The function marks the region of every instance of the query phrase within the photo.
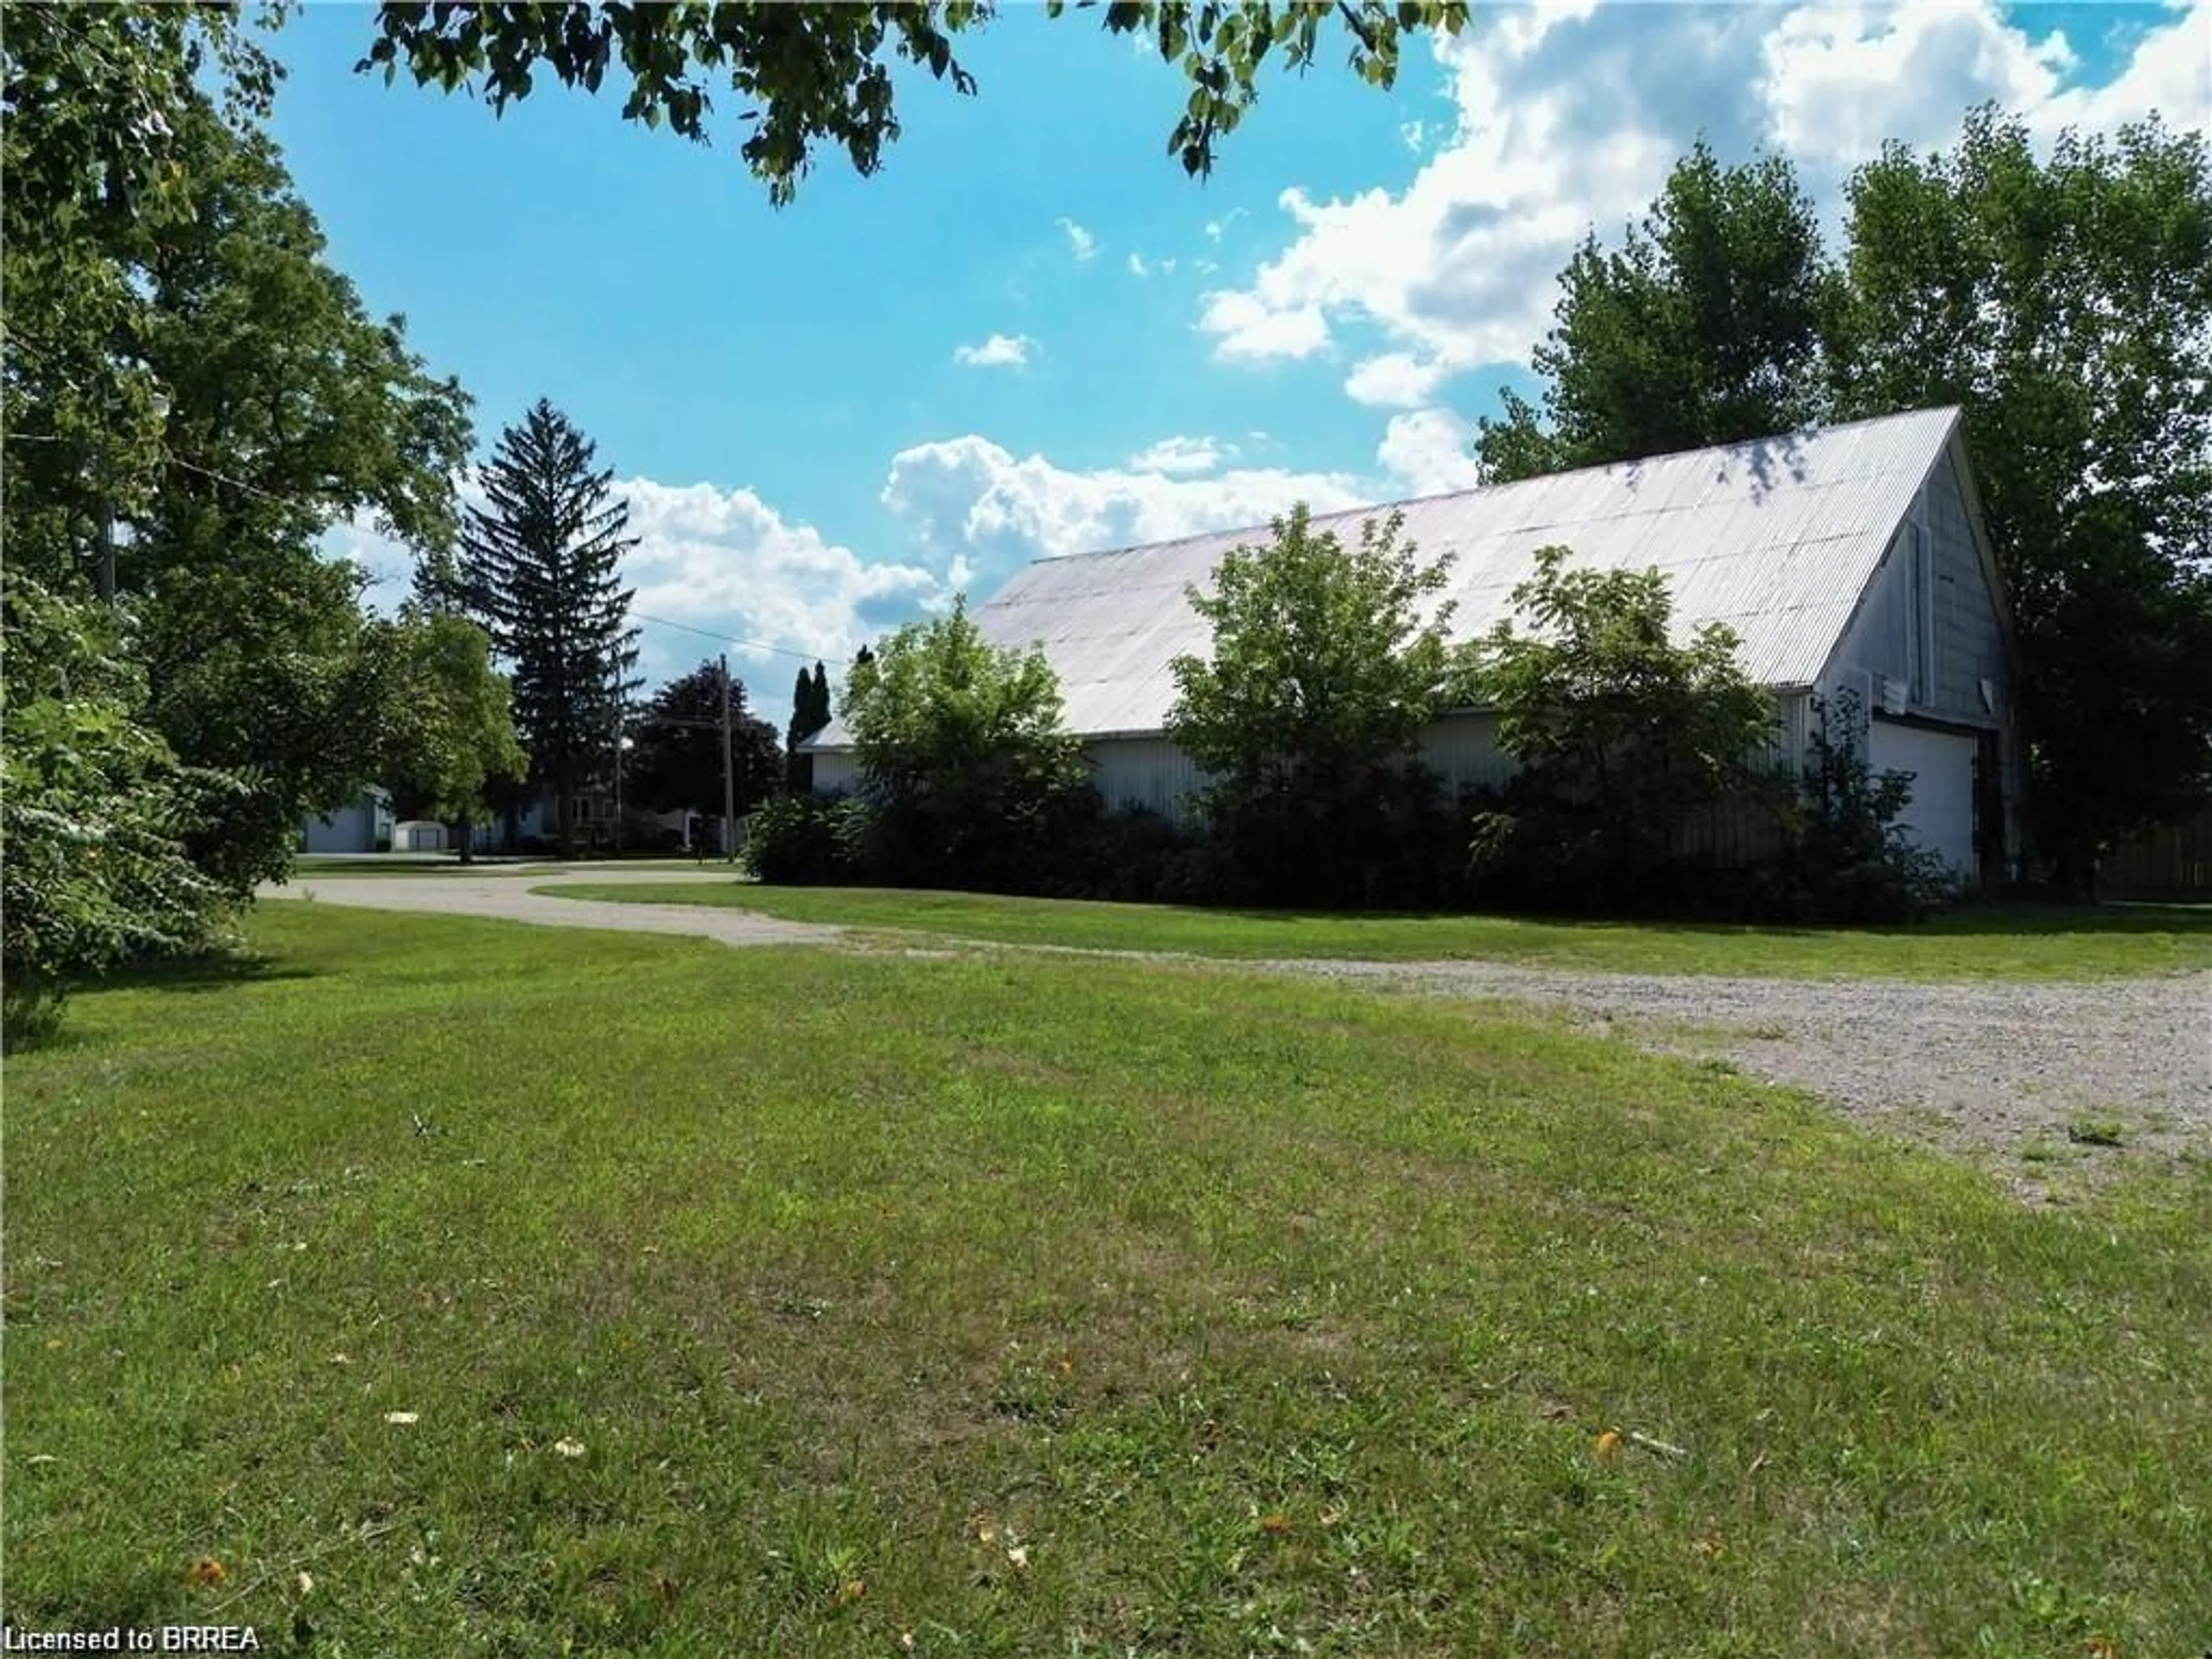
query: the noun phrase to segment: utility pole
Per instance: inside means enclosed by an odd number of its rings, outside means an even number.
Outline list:
[[[730,686],[726,653],[719,658],[720,668],[720,712],[724,787],[723,848],[725,860],[733,862],[736,848],[735,802]]]

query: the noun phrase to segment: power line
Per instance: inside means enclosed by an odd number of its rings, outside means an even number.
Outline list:
[[[792,657],[802,661],[822,660],[822,653],[802,652],[769,644],[647,615],[633,610],[629,613],[633,620],[693,634],[718,641],[768,653]]]

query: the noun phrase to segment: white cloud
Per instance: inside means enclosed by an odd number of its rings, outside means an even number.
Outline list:
[[[1234,445],[1224,445],[1211,438],[1175,436],[1162,440],[1128,459],[1127,465],[1133,471],[1176,475],[1203,473],[1215,470],[1225,459],[1234,458],[1237,452]]]
[[[1474,428],[1449,410],[1433,407],[1393,417],[1376,455],[1383,467],[1403,483],[1405,493],[1416,497],[1471,489],[1480,482],[1473,453]]]
[[[910,526],[931,564],[960,568],[986,596],[1014,570],[1034,558],[1168,540],[1206,531],[1261,524],[1302,499],[1321,512],[1356,506],[1373,499],[1374,483],[1351,475],[1253,468],[1231,470],[1209,477],[1178,477],[1129,468],[1075,472],[1036,455],[1021,460],[990,441],[974,434],[908,448],[896,456],[881,500]]]
[[[1854,4],[1802,7],[1787,14],[1763,44],[1764,72],[1758,84],[1770,114],[1770,132],[1784,150],[1848,167],[1871,159],[1893,138],[1917,149],[1943,142],[1955,128],[1960,108],[1930,99],[1930,88],[1938,84],[1995,100],[2009,110],[2045,103],[2056,90],[2057,73],[2072,57],[2063,34],[2055,31],[2040,42],[2002,24],[1977,5],[1876,9]]]
[[[1246,216],[1244,209],[1239,208],[1233,210],[1221,219],[1206,222],[1204,228],[1204,234],[1213,241],[1219,242],[1237,219]]]
[[[994,333],[980,344],[957,346],[952,355],[956,362],[971,367],[1011,367],[1018,369],[1027,366],[1032,353],[1037,349],[1037,342],[1026,336],[1012,336]]]
[[[1593,0],[1559,1],[1480,13],[1462,36],[1434,45],[1457,116],[1449,133],[1423,122],[1420,140],[1435,146],[1407,186],[1326,199],[1294,187],[1278,198],[1292,239],[1241,284],[1206,294],[1199,320],[1223,360],[1309,359],[1327,352],[1347,327],[1379,333],[1346,386],[1360,401],[1402,406],[1424,400],[1443,376],[1485,364],[1521,362],[1550,324],[1559,269],[1589,230],[1609,240],[1645,212],[1672,166],[1702,131],[1726,161],[1745,160],[1763,144],[1790,156],[1832,228],[1847,171],[1892,137],[1922,149],[1951,141],[1966,109],[1988,98],[2020,111],[2040,137],[2068,124],[2100,131],[2159,108],[2176,127],[2212,128],[2212,0],[2177,6],[2135,42],[2121,70],[2100,88],[2067,84],[2075,71],[2073,46],[2026,10],[2009,22],[1990,0],[1894,8],[1855,2],[1776,7],[1597,7]]]
[[[1419,119],[1402,123],[1399,130],[1401,141],[1409,150],[1417,155],[1422,152],[1425,141],[1426,124]]]
[[[1319,304],[1273,307],[1264,299],[1235,290],[1216,290],[1205,295],[1200,328],[1221,337],[1218,352],[1224,359],[1260,361],[1280,358],[1301,359],[1327,350],[1331,343],[1328,322]]]
[[[1425,360],[1411,353],[1395,352],[1369,358],[1358,364],[1346,383],[1345,391],[1356,401],[1373,406],[1413,408],[1425,402],[1444,375],[1444,366],[1433,359]]]
[[[1127,257],[1127,267],[1131,274],[1139,278],[1146,277],[1150,273],[1148,267],[1139,254],[1133,251]]]
[[[623,565],[622,580],[635,591],[632,607],[641,620],[641,668],[651,690],[726,648],[733,672],[744,680],[756,711],[779,724],[789,716],[789,687],[798,668],[818,658],[838,674],[860,644],[948,599],[951,586],[967,578],[964,569],[933,570],[912,562],[871,562],[804,523],[792,523],[750,489],[629,478],[611,486],[631,506],[629,533],[640,538]],[[370,597],[387,612],[406,597],[415,561],[409,550],[362,525],[337,526],[322,538],[326,555],[352,558],[381,579]]]
[[[1094,258],[1098,251],[1097,239],[1091,232],[1073,219],[1063,216],[1055,221],[1067,237],[1073,256],[1078,262],[1085,262]]]
[[[633,478],[616,485],[631,505],[630,532],[641,539],[624,563],[624,579],[635,588],[635,611],[842,665],[860,646],[943,597],[950,576],[912,563],[869,562],[850,548],[830,541],[811,525],[789,522],[750,489],[668,485]],[[684,671],[716,649],[714,641],[648,625],[644,635],[647,668],[656,676]],[[781,693],[798,660],[776,653],[732,646],[732,663],[748,662],[763,688]]]

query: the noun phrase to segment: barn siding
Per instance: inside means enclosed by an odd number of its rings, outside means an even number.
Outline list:
[[[1085,753],[1094,767],[1093,781],[1109,811],[1139,806],[1178,822],[1188,822],[1194,815],[1188,798],[1203,786],[1206,775],[1164,736],[1106,738],[1085,744]]]
[[[2002,627],[1978,551],[1954,459],[1946,453],[1890,541],[1856,619],[1822,678],[1824,691],[1855,690],[1867,696],[1866,677],[1873,676],[1871,700],[1879,707],[1882,679],[1906,685],[1906,712],[1996,730],[2008,696]],[[1925,569],[1916,571],[1915,541],[1924,544]],[[1990,682],[1991,698],[1984,703],[1980,684]]]
[[[1981,562],[1954,459],[1948,453],[1923,492],[1928,529],[1932,542],[1936,580],[1935,596],[1936,662],[1930,714],[1980,726],[1997,727],[2007,696],[2005,643],[1997,607]],[[1984,679],[1990,683],[1992,698],[1985,705],[1979,687]]]
[[[1884,681],[1906,686],[1905,715],[2004,733],[2000,767],[2008,855],[2022,843],[2024,757],[2009,716],[2011,688],[2004,625],[1977,545],[1955,446],[1946,448],[1893,538],[1856,615],[1818,681],[1822,696],[1853,691],[1862,700],[1860,737],[1868,740],[1868,718],[1882,711]],[[1960,844],[1972,838],[1970,824],[1929,826],[1929,839],[1938,844]],[[1926,546],[1925,582],[1916,586],[1914,560],[1916,536]]]
[[[1443,777],[1448,796],[1470,789],[1502,787],[1517,769],[1516,762],[1498,745],[1498,716],[1489,714],[1460,713],[1443,716],[1422,734],[1420,759]]]

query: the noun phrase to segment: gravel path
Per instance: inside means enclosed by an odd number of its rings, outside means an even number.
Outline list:
[[[303,876],[285,885],[265,884],[259,891],[263,898],[303,899],[343,906],[471,916],[541,925],[700,936],[740,946],[828,941],[843,932],[836,927],[790,922],[725,908],[632,904],[554,896],[532,892],[532,888],[561,885],[564,880],[596,885],[634,880],[658,884],[693,881],[726,884],[732,878],[726,869],[692,870],[613,866],[579,872],[571,877],[448,873],[404,876],[338,877]]]
[[[2212,1154],[2212,973],[2079,984],[1948,984],[1589,974],[1491,963],[1284,961],[1233,965],[1437,994],[1506,1000],[1567,1010],[1582,1024],[1662,1052],[1725,1057],[1749,1073],[1813,1091],[1849,1112],[1966,1148],[2018,1153],[2038,1143],[2070,1160],[2067,1128],[2088,1118],[2116,1121],[2130,1149]],[[836,940],[844,930],[707,906],[634,905],[562,897],[530,890],[569,882],[729,880],[726,871],[614,867],[558,878],[442,873],[419,877],[305,877],[264,896],[562,926],[700,936],[740,946]]]
[[[2129,1146],[2166,1152],[2212,1152],[2212,974],[2199,973],[2081,984],[1923,983],[1864,980],[1831,981],[1590,974],[1472,963],[1388,963],[1304,961],[1267,963],[1275,970],[1404,987],[1430,994],[1505,999],[1569,1009],[1580,1021],[1664,1051],[1724,1055],[1748,1073],[1811,1090],[1856,1115],[1881,1118],[1955,1144],[2017,1152],[2040,1138],[2064,1146],[2069,1125],[2087,1118],[2117,1120]]]

